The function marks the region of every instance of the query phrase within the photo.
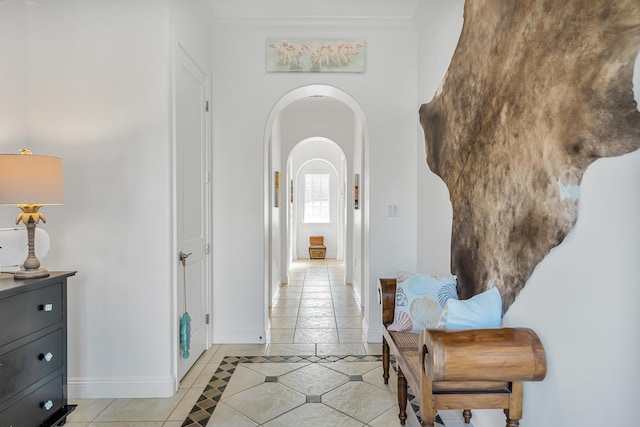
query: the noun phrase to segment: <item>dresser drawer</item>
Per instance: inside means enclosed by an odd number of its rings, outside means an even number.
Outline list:
[[[4,411],[0,413],[0,426],[5,427],[36,427],[45,424],[45,421],[57,414],[62,409],[64,404],[63,389],[63,376],[61,374],[35,391],[26,396]]]
[[[47,335],[4,354],[0,354],[0,402],[31,385],[50,374],[63,367],[64,360],[63,341],[63,332],[61,328]]]
[[[52,285],[31,291],[0,299],[0,341],[0,346],[13,341],[62,320],[62,283],[58,282]]]

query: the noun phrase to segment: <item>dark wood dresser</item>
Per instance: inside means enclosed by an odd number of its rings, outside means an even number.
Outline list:
[[[49,277],[29,280],[0,279],[0,427],[25,427],[54,426],[66,423],[66,417],[76,406],[67,404],[67,278],[73,276],[76,272],[51,272]]]

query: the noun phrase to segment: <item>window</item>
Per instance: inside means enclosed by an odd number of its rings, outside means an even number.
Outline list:
[[[329,174],[305,174],[304,201],[304,223],[330,223],[330,195]]]

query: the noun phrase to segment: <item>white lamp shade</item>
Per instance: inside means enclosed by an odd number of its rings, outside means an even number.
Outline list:
[[[0,159],[0,205],[59,205],[64,204],[64,181],[62,159],[57,157],[17,154],[1,154]]]

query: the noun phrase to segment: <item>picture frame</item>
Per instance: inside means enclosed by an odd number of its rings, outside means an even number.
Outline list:
[[[292,178],[290,181],[290,203],[293,204],[294,200],[294,182]]]
[[[280,173],[279,171],[275,171],[274,176],[274,207],[278,208],[279,206],[280,208]]]
[[[265,44],[265,66],[266,72],[309,72],[332,73],[363,73],[365,69],[365,41],[357,39],[315,38],[281,38],[267,38]]]
[[[354,208],[355,210],[359,210],[360,202],[360,175],[358,174],[354,174],[353,181],[353,192]]]

